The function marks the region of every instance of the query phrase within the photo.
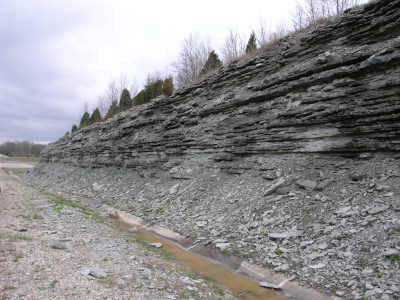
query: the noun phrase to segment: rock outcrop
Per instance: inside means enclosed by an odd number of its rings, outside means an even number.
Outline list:
[[[23,177],[29,181],[88,196],[110,203],[196,240],[214,245],[213,240],[224,239],[224,252],[242,256],[253,262],[296,277],[301,283],[327,290],[348,298],[389,299],[399,297],[400,272],[399,268],[400,164],[400,1],[380,0],[349,10],[321,26],[286,37],[260,55],[230,64],[197,84],[175,92],[171,97],[158,97],[148,104],[123,113],[110,120],[84,128],[51,144],[42,152],[41,161],[30,174]]]

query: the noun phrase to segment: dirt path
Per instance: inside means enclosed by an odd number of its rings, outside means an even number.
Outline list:
[[[170,255],[161,252],[145,243],[132,234],[126,233],[112,226],[105,220],[73,202],[56,195],[31,187],[20,182],[13,176],[0,169],[0,185],[2,189],[0,196],[0,299],[213,299],[234,299],[225,293],[221,287],[172,260]]]

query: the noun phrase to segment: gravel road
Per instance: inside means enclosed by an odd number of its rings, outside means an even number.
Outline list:
[[[172,260],[170,256],[150,246],[131,234],[114,227],[106,220],[101,218],[90,211],[58,196],[23,184],[13,176],[0,169],[0,185],[2,189],[0,196],[0,299],[214,299],[235,299],[215,283],[192,272],[186,267]]]

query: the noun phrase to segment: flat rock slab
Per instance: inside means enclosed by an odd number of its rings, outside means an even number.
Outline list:
[[[387,205],[382,205],[384,206],[376,207],[375,207],[369,210],[368,213],[371,214],[376,214],[384,211],[388,209],[390,207]]]
[[[279,290],[281,289],[281,286],[266,282],[261,282],[260,281],[259,286],[272,289]]]
[[[107,277],[107,275],[104,270],[98,267],[91,267],[90,270],[90,274],[88,275],[91,275],[97,278],[103,279]]]
[[[303,233],[303,231],[301,230],[297,230],[296,228],[292,228],[287,231],[282,233],[270,233],[267,235],[271,238],[280,239],[284,239],[290,237],[298,237],[302,235]]]
[[[218,248],[222,251],[226,250],[230,245],[230,243],[217,243],[216,246],[216,248]]]
[[[322,263],[319,264],[313,265],[308,266],[310,267],[308,268],[315,269],[321,269],[326,267],[326,265]]]
[[[285,185],[286,183],[286,182],[284,178],[280,178],[277,182],[273,184],[265,191],[264,196],[266,196],[273,193],[274,192],[279,188]]]
[[[335,212],[337,214],[342,214],[348,212],[350,210],[351,210],[352,207],[350,206],[345,206],[347,207],[343,207]]]
[[[150,243],[148,244],[156,248],[161,248],[162,246],[162,244],[158,242],[159,243]]]
[[[297,185],[301,187],[301,188],[314,190],[317,186],[317,182],[310,180],[297,180],[296,183]]]

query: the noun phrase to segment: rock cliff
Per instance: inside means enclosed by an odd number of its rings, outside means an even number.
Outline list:
[[[218,245],[229,254],[239,255],[253,262],[296,277],[300,283],[323,289],[344,297],[358,299],[362,297],[388,299],[399,297],[400,181],[400,0],[380,0],[349,10],[318,27],[307,29],[282,39],[262,54],[226,66],[195,85],[177,91],[170,97],[159,97],[146,105],[134,108],[107,121],[84,128],[49,145],[42,153],[40,164],[25,179],[43,185],[95,198],[119,207],[198,241]]]

